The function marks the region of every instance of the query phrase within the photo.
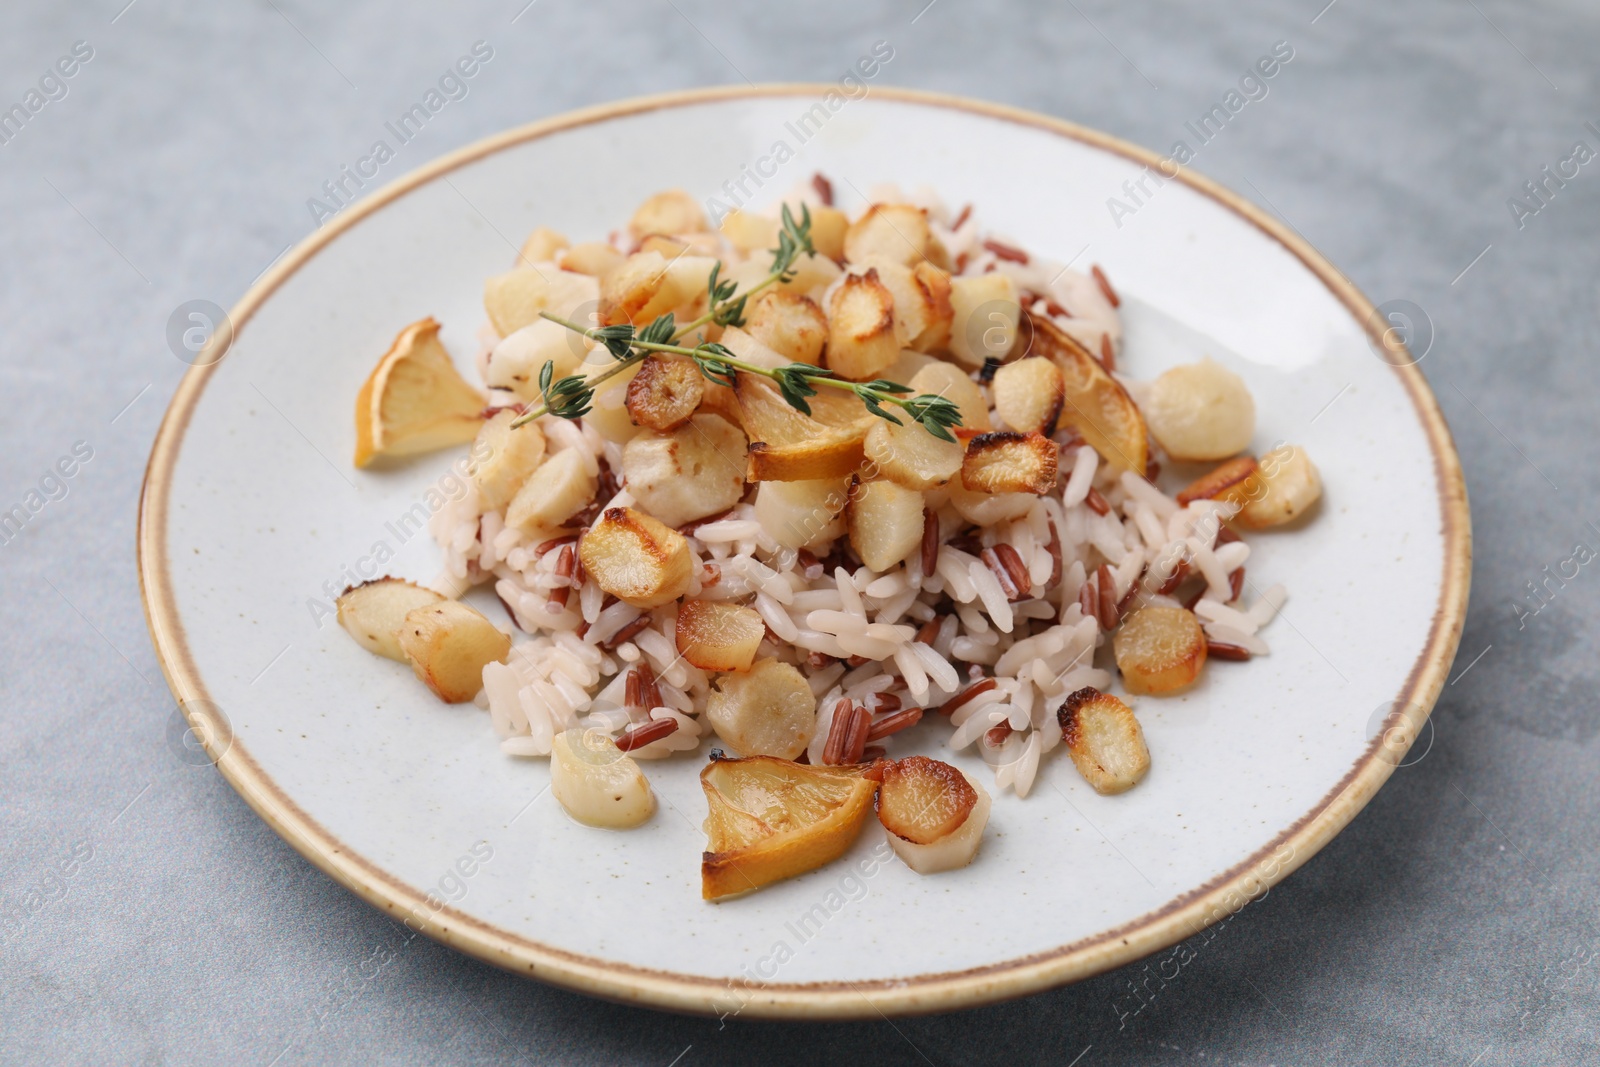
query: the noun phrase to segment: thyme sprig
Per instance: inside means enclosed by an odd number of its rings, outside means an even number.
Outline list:
[[[519,426],[546,413],[572,420],[589,412],[595,386],[657,352],[690,358],[708,380],[735,389],[739,371],[773,379],[786,402],[804,415],[812,414],[809,398],[818,395],[817,385],[854,393],[872,413],[898,426],[906,424],[885,406],[894,406],[937,438],[954,442],[950,428],[962,424],[958,407],[946,398],[929,394],[910,396],[911,388],[882,378],[860,384],[839,378],[829,369],[798,363],[768,369],[739,359],[721,343],[705,342],[690,347],[663,340],[672,335],[673,317],[669,312],[635,335],[632,326],[624,325],[589,329],[545,312],[541,316],[604,344],[618,362],[594,377],[571,376],[552,382],[553,365],[547,361],[538,379],[546,404],[521,415],[512,425]]]
[[[809,209],[804,207],[798,221],[785,204],[771,271],[762,281],[741,293],[733,280],[719,279],[720,263],[713,265],[707,283],[709,311],[679,328],[670,312],[640,329],[629,323],[589,328],[543,311],[541,316],[603,345],[616,363],[594,376],[574,375],[554,380],[554,363],[547,360],[538,377],[544,404],[517,417],[514,428],[546,414],[568,419],[580,418],[591,409],[595,387],[657,352],[690,358],[707,379],[734,389],[739,371],[773,379],[785,401],[803,414],[811,415],[810,397],[818,395],[817,385],[855,393],[871,413],[896,425],[906,425],[889,408],[896,407],[938,439],[955,442],[951,428],[962,424],[959,409],[948,399],[928,394],[910,396],[911,388],[883,378],[861,384],[838,378],[829,369],[798,363],[768,369],[741,360],[720,343],[702,341],[691,346],[676,343],[710,322],[724,327],[742,325],[747,301],[761,290],[795,277],[799,255],[814,254]]]
[[[731,280],[719,280],[720,262],[713,264],[708,281],[709,311],[678,329],[674,339],[681,338],[709,323],[725,326],[743,325],[746,306],[750,298],[766,288],[792,279],[797,273],[796,263],[801,253],[814,256],[815,252],[810,233],[812,223],[808,206],[802,205],[802,216],[797,222],[786,203],[782,208],[778,247],[772,250],[773,262],[770,272],[763,280],[736,296],[737,283]]]

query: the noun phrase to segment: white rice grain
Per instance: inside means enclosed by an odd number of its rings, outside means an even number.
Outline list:
[[[761,525],[756,521],[736,520],[722,520],[701,525],[695,531],[694,537],[708,545],[718,543],[732,542],[754,537],[761,532]]]
[[[1013,629],[1014,622],[1012,609],[998,580],[992,571],[985,564],[975,561],[968,567],[968,574],[993,623],[1001,632],[1008,633]]]
[[[1085,445],[1078,448],[1074,456],[1073,465],[1062,495],[1062,505],[1069,509],[1084,502],[1093,483],[1094,476],[1098,467],[1099,457],[1094,448]]]

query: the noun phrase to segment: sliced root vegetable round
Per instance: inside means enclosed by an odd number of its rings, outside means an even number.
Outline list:
[[[701,232],[709,229],[705,215],[698,201],[683,189],[670,189],[652,195],[637,208],[628,224],[629,232],[636,238],[649,234],[664,234],[675,235]]]
[[[1255,403],[1241,377],[1209,358],[1199,362],[1170,368],[1144,389],[1142,410],[1151,432],[1170,457],[1186,461],[1221,460],[1247,449],[1255,429]]]
[[[704,292],[713,258],[694,255],[676,255],[670,259],[656,250],[635,252],[604,275],[598,286],[599,316],[602,323],[608,325],[627,323],[645,326],[661,315],[694,300],[697,294]]]
[[[910,341],[910,348],[920,352],[942,352],[948,349],[954,311],[952,302],[953,280],[949,272],[929,259],[915,263],[912,269],[913,278],[921,292],[920,299],[923,309],[924,328]]]
[[[543,398],[539,383],[542,370],[547,364],[551,366],[553,381],[581,371],[592,344],[580,335],[550,320],[539,318],[498,341],[491,351],[484,377],[488,386],[513,392],[524,401],[541,402]]]
[[[890,481],[874,481],[853,486],[846,510],[850,544],[864,564],[874,572],[885,572],[917,550],[922,543],[924,528],[924,501],[922,493],[898,485]]]
[[[606,592],[635,607],[652,608],[678,598],[688,591],[693,575],[693,556],[685,536],[650,516],[630,508],[609,508],[584,535],[580,543],[579,555],[585,571]]]
[[[600,289],[595,277],[544,267],[520,267],[509,272],[488,278],[485,283],[484,296],[485,309],[491,324],[500,337],[505,338],[524,327],[540,321],[542,311],[570,320],[581,307],[598,299]]]
[[[679,608],[675,632],[677,649],[689,663],[706,671],[746,671],[750,669],[757,649],[765,634],[765,624],[756,610],[723,601],[685,600]]]
[[[399,662],[410,662],[399,642],[399,632],[410,612],[418,608],[439,603],[447,598],[437,592],[398,578],[384,577],[345,590],[336,601],[338,622],[361,646],[374,653]]]
[[[555,530],[591,502],[598,488],[598,477],[589,473],[578,450],[569,448],[549,456],[526,478],[507,508],[506,524],[529,533]]]
[[[763,481],[758,488],[754,504],[755,517],[779,544],[790,549],[797,549],[837,538],[844,530],[841,514],[846,504],[850,486],[848,477],[801,481]]]
[[[933,239],[924,209],[904,204],[872,204],[845,232],[843,246],[844,257],[852,264],[864,262],[874,257],[881,257],[909,267],[927,257]]]
[[[573,818],[587,825],[613,829],[633,828],[648,820],[655,809],[655,800],[650,785],[635,761],[619,750],[611,738],[599,730],[574,728],[558,734],[552,744],[550,788],[553,796]]]
[[[1322,486],[1320,475],[1303,447],[1284,445],[1264,455],[1259,462],[1259,471],[1247,484],[1243,505],[1235,520],[1241,525],[1253,528],[1265,528],[1291,522],[1307,512],[1321,496]]]
[[[879,256],[871,256],[852,269],[859,270],[866,266],[875,272],[879,280],[890,293],[893,301],[894,325],[897,344],[903,349],[912,348],[920,337],[936,335],[938,328],[936,319],[942,310],[932,288],[928,285],[926,274],[922,277],[910,266]]]
[[[989,408],[978,386],[963,369],[953,364],[941,361],[930,361],[917,370],[907,383],[915,395],[932,395],[946,399],[955,404],[961,415],[961,424],[955,430],[972,434],[989,430],[991,426]]]
[[[777,218],[737,208],[724,214],[718,228],[722,236],[738,250],[745,253],[758,253],[777,245],[780,223]]]
[[[570,242],[564,235],[547,227],[541,226],[534,229],[525,240],[519,252],[519,261],[530,263],[544,263],[553,262],[558,254],[570,247]]]
[[[608,242],[594,241],[581,243],[566,250],[559,260],[562,270],[592,277],[598,279],[623,262],[626,256]]]
[[[640,509],[674,527],[727,510],[745,494],[745,434],[718,415],[700,414],[670,433],[644,432],[631,439],[623,449],[622,474]]]
[[[917,843],[890,831],[887,838],[892,849],[908,867],[920,874],[927,875],[960,868],[968,865],[976,855],[990,814],[992,803],[991,797],[976,779],[962,771],[962,776],[976,797],[974,804],[959,826],[943,836],[924,843]]]
[[[1021,311],[1017,286],[1009,275],[997,272],[954,278],[951,283],[950,297],[952,313],[948,348],[951,354],[964,365],[976,369],[989,359],[1003,360],[1013,353],[1019,334],[1019,316]]]
[[[443,600],[416,608],[406,615],[398,634],[398,644],[411,663],[415,674],[446,703],[459,703],[471,700],[481,690],[483,668],[491,662],[505,662],[511,648],[511,639],[470,606],[455,600]]]
[[[992,387],[996,413],[1011,429],[1024,433],[1036,431],[1048,437],[1055,432],[1065,403],[1064,378],[1059,368],[1049,359],[1037,356],[1030,356],[1002,366],[995,371]]]
[[[952,480],[949,487],[949,499],[951,504],[965,520],[979,526],[991,526],[1000,522],[1021,518],[1033,508],[1038,498],[1030,492],[1011,492],[991,493],[966,488],[960,478]]]
[[[876,270],[870,268],[863,274],[850,274],[834,292],[829,305],[829,333],[826,353],[827,365],[843,378],[860,381],[873,378],[897,360],[900,348],[896,335],[893,294],[880,280]]]
[[[644,359],[626,389],[626,409],[634,424],[661,432],[670,432],[684,425],[696,411],[703,399],[705,378],[690,359],[651,354]]]
[[[929,844],[955,831],[966,821],[977,802],[977,794],[963,773],[951,764],[917,755],[890,763],[883,771],[878,806],[879,820],[891,833],[917,844]]]
[[[810,206],[812,223],[811,232],[812,243],[819,257],[825,257],[832,261],[842,261],[844,257],[844,247],[845,237],[850,225],[850,220],[844,212],[829,206]],[[759,246],[763,252],[775,246],[775,240]]]
[[[1076,767],[1098,794],[1109,795],[1124,792],[1136,785],[1150,769],[1150,757],[1141,728],[1131,709],[1115,696],[1087,687],[1070,694],[1056,714],[1063,740]]]
[[[876,474],[908,489],[920,491],[937,488],[951,481],[962,468],[963,450],[959,443],[938,438],[921,425],[912,421],[901,412],[902,426],[878,418],[867,432],[864,443],[865,456]]]
[[[1038,432],[995,431],[979,435],[968,442],[962,458],[960,483],[968,490],[985,493],[1028,493],[1042,495],[1054,489],[1058,471],[1059,449],[1055,442]]]
[[[514,409],[502,409],[485,422],[474,443],[467,474],[478,490],[481,503],[488,510],[503,510],[543,460],[546,444],[537,423],[515,428],[511,425],[518,416]]]
[[[719,737],[742,755],[796,759],[807,748],[816,727],[816,699],[805,677],[794,667],[770,658],[755,662],[747,672],[722,675],[714,680],[706,706],[706,717]]]
[[[877,784],[858,768],[815,767],[767,757],[712,760],[700,774],[709,809],[704,825],[708,840],[702,863],[703,899],[714,900],[741,894],[822,866],[844,854],[857,837],[870,812]]]
[[[1193,613],[1182,608],[1149,605],[1133,612],[1122,622],[1113,639],[1115,658],[1129,692],[1148,694],[1170,693],[1187,687],[1198,678],[1206,660],[1207,640],[1199,621]]]
[[[749,312],[743,328],[754,338],[790,361],[818,365],[828,337],[828,321],[820,306],[804,295],[781,289],[761,294]]]

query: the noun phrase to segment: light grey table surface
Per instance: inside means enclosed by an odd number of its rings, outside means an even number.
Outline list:
[[[1514,606],[1580,543],[1597,546],[1595,395],[1600,165],[1584,167],[1519,227],[1507,201],[1581,139],[1600,151],[1594,56],[1600,17],[1592,5],[1471,0],[1305,0],[1224,4],[865,2],[748,6],[657,0],[626,6],[555,0],[420,4],[104,0],[91,4],[8,4],[0,15],[0,106],[18,101],[80,40],[94,55],[1,151],[0,511],[26,497],[78,441],[93,454],[0,554],[0,1062],[205,1064],[556,1062],[589,1064],[876,1063],[1574,1064],[1599,1062],[1600,800],[1594,655],[1600,582],[1583,566],[1535,616]],[[164,339],[170,312],[194,297],[229,305],[274,258],[313,228],[305,200],[479,38],[497,57],[407,151],[398,172],[504,127],[628,95],[716,83],[834,78],[873,39],[894,42],[882,83],[958,92],[1042,110],[1163,149],[1280,39],[1296,58],[1196,165],[1287,219],[1377,301],[1407,299],[1426,309],[1435,338],[1423,366],[1452,425],[1468,475],[1476,534],[1473,610],[1423,757],[1397,774],[1353,825],[1279,888],[1194,946],[1194,958],[1165,985],[1141,964],[1026,1000],[945,1016],[813,1026],[708,1021],[615,1006],[513,977],[421,938],[400,947],[396,928],[281,842],[210,768],[177,760],[165,736],[172,707],[142,617],[133,546],[140,480],[153,433],[183,369]],[[364,964],[381,945],[396,955],[374,978]],[[1149,1006],[1122,1019],[1135,983]]]

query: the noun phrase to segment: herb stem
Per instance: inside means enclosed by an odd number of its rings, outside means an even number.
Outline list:
[[[714,306],[706,313],[685,325],[675,332],[672,339],[677,340],[713,321],[718,313],[718,307]],[[776,271],[740,295],[747,299],[784,278],[785,271]]]

